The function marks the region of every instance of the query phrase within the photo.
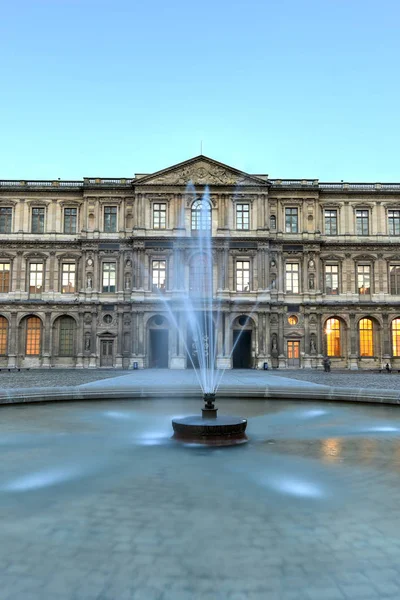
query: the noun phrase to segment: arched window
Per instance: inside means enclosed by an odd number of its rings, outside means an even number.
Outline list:
[[[26,326],[26,355],[39,355],[41,346],[41,321],[38,317],[32,316],[27,319]]]
[[[209,231],[211,228],[211,206],[209,202],[205,200],[197,200],[192,204],[191,215],[191,229],[199,231]]]
[[[6,355],[7,353],[8,341],[8,322],[6,318],[2,316],[0,318],[0,355]]]
[[[360,357],[372,357],[374,353],[373,350],[373,326],[372,319],[364,318],[359,321],[359,337]]]
[[[396,357],[400,356],[400,318],[396,318],[392,321],[391,325],[392,331],[392,354],[395,358]]]
[[[326,321],[325,330],[326,336],[326,340],[327,356],[334,357],[341,357],[341,341],[340,320],[336,318],[331,318]]]
[[[59,356],[74,356],[74,344],[75,322],[72,317],[65,316],[59,319]]]
[[[208,295],[212,293],[212,283],[211,279],[212,275],[212,266],[211,261],[207,255],[195,255],[190,262],[189,283],[189,289],[192,294],[204,295]]]

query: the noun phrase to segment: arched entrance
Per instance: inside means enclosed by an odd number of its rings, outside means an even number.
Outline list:
[[[148,327],[149,367],[152,368],[168,368],[169,364],[169,336],[168,321],[161,315],[154,315],[149,321]]]
[[[236,369],[247,369],[252,368],[253,364],[252,355],[252,346],[253,324],[252,320],[248,317],[243,315],[235,319],[232,330],[233,338],[232,368]]]

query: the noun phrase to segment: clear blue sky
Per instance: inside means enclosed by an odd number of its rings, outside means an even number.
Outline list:
[[[177,0],[0,0],[0,179],[114,177],[158,170],[200,154],[200,139],[206,155],[251,173],[268,173],[272,178],[307,177],[323,180],[376,181],[400,181],[400,0],[204,0],[200,2]]]

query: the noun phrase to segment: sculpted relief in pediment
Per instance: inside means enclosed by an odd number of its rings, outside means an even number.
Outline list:
[[[177,169],[162,173],[152,178],[146,178],[146,183],[150,183],[176,185],[184,185],[191,182],[195,185],[221,185],[254,184],[254,181],[248,177],[242,176],[221,166],[209,164],[206,162],[201,162],[190,165]]]

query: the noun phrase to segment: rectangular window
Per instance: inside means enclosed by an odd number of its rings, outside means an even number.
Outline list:
[[[32,211],[32,233],[44,233],[45,208],[33,208]]]
[[[73,293],[76,291],[76,287],[75,283],[76,279],[76,267],[75,263],[62,263],[62,272],[61,293]]]
[[[329,295],[335,295],[339,294],[339,288],[338,284],[339,278],[339,269],[338,265],[325,265],[325,293]]]
[[[104,231],[108,233],[112,233],[117,231],[117,207],[105,207],[104,210]]]
[[[285,211],[285,231],[288,233],[297,233],[298,231],[298,209],[296,208],[286,208]]]
[[[389,272],[390,270],[390,294],[395,295],[400,295],[400,265],[390,265]]]
[[[153,203],[153,229],[166,229],[166,203]]]
[[[371,294],[371,265],[357,265],[357,281],[358,293],[361,295]]]
[[[153,290],[159,290],[164,291],[166,287],[166,260],[152,260],[152,282]]]
[[[362,236],[370,234],[369,233],[369,211],[367,210],[357,210],[356,213],[356,233],[358,236]]]
[[[338,231],[337,230],[337,210],[325,210],[325,234],[328,235],[337,235]]]
[[[250,261],[236,261],[236,290],[242,292],[250,292]]]
[[[105,262],[107,263],[103,263],[102,278],[102,291],[105,293],[114,293],[116,289],[116,263],[111,263]]]
[[[236,228],[239,230],[249,230],[249,204],[236,204]]]
[[[395,236],[399,236],[400,234],[400,210],[389,210],[388,212],[389,230],[389,235]]]
[[[1,207],[0,210],[0,233],[11,233],[12,229],[12,208],[5,207]]]
[[[39,296],[40,298],[43,288],[43,263],[30,263],[29,268],[29,296]]]
[[[59,337],[59,356],[73,356],[74,352],[74,322],[72,318],[68,317],[64,318],[61,318],[60,322]]]
[[[64,211],[64,233],[68,234],[72,234],[76,233],[77,227],[77,209],[75,208],[65,208]]]
[[[299,294],[299,263],[286,263],[285,279],[286,283],[286,292],[288,293]]]
[[[8,293],[10,290],[10,263],[5,262],[1,262],[0,265],[0,293]]]

